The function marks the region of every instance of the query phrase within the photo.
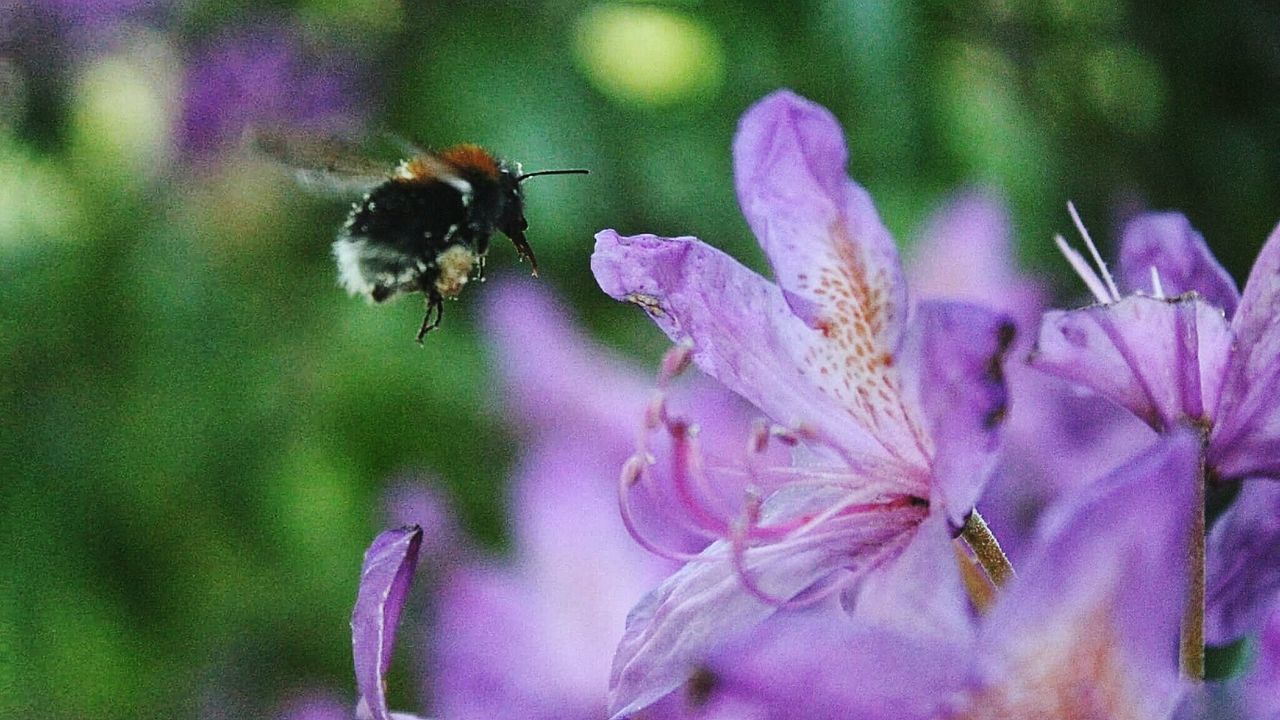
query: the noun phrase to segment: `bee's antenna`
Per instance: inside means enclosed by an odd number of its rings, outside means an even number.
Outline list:
[[[522,182],[531,177],[543,175],[568,174],[589,174],[589,170],[583,169],[563,169],[559,170],[546,170],[523,174],[517,177],[517,182]]]

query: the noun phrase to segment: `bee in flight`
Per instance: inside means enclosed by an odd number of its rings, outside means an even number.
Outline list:
[[[297,139],[279,135],[255,134],[254,141],[260,150],[294,168],[299,183],[313,191],[364,196],[355,202],[333,245],[340,283],[353,295],[362,295],[378,304],[403,293],[423,292],[426,302],[425,316],[416,338],[419,342],[441,323],[444,299],[457,297],[471,277],[482,277],[489,241],[496,231],[512,240],[519,255],[530,262],[533,276],[538,276],[537,261],[525,235],[527,227],[521,183],[531,177],[555,174],[587,174],[587,170],[551,170],[523,173],[520,164],[503,161],[477,145],[465,144],[438,151],[415,150],[412,158],[399,162],[390,172],[335,142]]]

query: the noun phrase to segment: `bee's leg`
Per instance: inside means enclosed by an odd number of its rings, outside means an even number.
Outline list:
[[[537,278],[539,274],[537,261],[532,249],[523,231],[518,231],[513,229],[507,233],[515,246],[519,255],[530,262],[533,276]]]
[[[440,294],[433,289],[425,293],[426,299],[426,306],[424,318],[416,339],[419,344],[422,344],[426,334],[440,325],[443,313],[443,299]]]

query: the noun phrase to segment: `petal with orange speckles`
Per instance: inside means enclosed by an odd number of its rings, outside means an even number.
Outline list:
[[[603,290],[614,298],[641,305],[673,341],[691,340],[697,365],[782,425],[808,428],[852,454],[896,458],[905,464],[924,465],[923,453],[915,444],[916,435],[901,429],[907,415],[901,403],[896,369],[881,366],[883,373],[869,378],[849,377],[846,364],[832,357],[828,338],[794,315],[777,287],[718,250],[692,238],[665,239],[650,235],[624,237],[609,229],[598,234],[591,266]]]

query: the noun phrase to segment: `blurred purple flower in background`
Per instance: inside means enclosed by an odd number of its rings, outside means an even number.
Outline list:
[[[600,718],[605,711],[609,664],[629,608],[675,567],[638,547],[618,518],[617,473],[624,460],[634,451],[634,418],[644,412],[653,394],[652,383],[598,347],[572,326],[564,310],[535,285],[521,282],[491,287],[486,313],[487,331],[504,384],[503,393],[527,442],[514,477],[510,502],[513,555],[504,560],[454,548],[433,599],[435,621],[426,625],[427,664],[422,673],[423,691],[439,716],[457,720],[473,718]],[[382,600],[358,605],[355,613],[357,674],[368,711],[376,718],[385,718],[383,631],[390,633],[405,598],[389,591],[390,584],[367,575],[360,592]],[[745,421],[740,404],[726,392],[703,385],[679,394],[708,415],[710,442]],[[391,505],[399,518],[434,517],[436,527],[453,528],[452,522],[440,521],[438,505],[403,487],[395,491]],[[683,713],[681,699],[667,703],[672,716]],[[399,560],[410,562],[409,543],[403,542]],[[402,540],[405,531],[387,531]]]
[[[15,49],[21,54],[29,53],[59,65],[92,53],[107,50],[115,43],[126,38],[130,30],[164,24],[173,11],[175,3],[171,0],[15,0],[0,4],[0,49]],[[52,68],[31,68],[47,72]]]
[[[997,455],[997,433],[1007,409],[1001,359],[1013,336],[1012,322],[1002,315],[963,303],[928,302],[909,308],[896,248],[864,189],[847,178],[844,132],[825,108],[783,90],[762,100],[743,115],[734,146],[735,178],[740,204],[774,271],[776,285],[694,238],[622,237],[610,229],[599,233],[591,267],[606,294],[641,306],[700,368],[752,403],[776,424],[775,434],[800,444],[797,464],[778,468],[748,458],[737,491],[748,499],[738,517],[721,516],[691,500],[682,519],[719,540],[655,590],[633,611],[615,660],[610,713],[617,716],[635,713],[686,681],[704,655],[732,631],[763,621],[783,606],[813,601],[827,591],[859,589],[861,610],[890,614],[928,610],[933,594],[918,577],[893,566],[924,538],[916,531],[930,513],[943,516],[955,532],[965,525]],[[705,463],[687,443],[673,458],[696,480]],[[683,422],[665,422],[673,439],[683,438]],[[911,622],[928,623],[934,617],[917,614]]]
[[[190,53],[185,77],[177,143],[187,157],[205,159],[237,143],[248,127],[313,134],[322,137],[348,137],[359,133],[370,113],[370,87],[365,68],[348,52],[325,52],[307,45],[296,29],[273,23],[262,23],[255,26],[228,31],[205,42]]]

